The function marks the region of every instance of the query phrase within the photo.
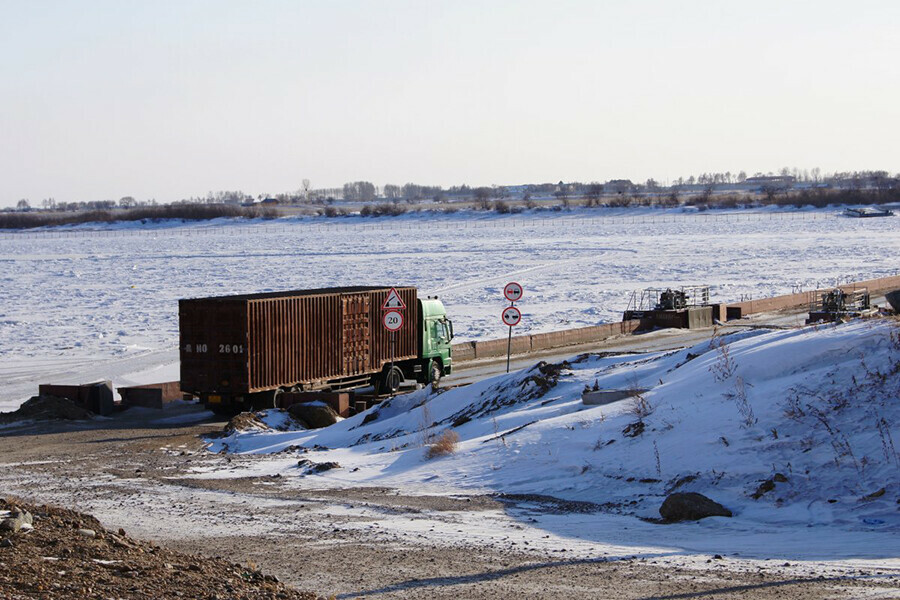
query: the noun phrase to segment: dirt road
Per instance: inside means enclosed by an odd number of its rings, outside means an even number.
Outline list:
[[[224,424],[207,420],[198,408],[183,404],[161,413],[131,409],[114,418],[79,424],[58,424],[0,429],[0,492],[39,503],[50,503],[93,514],[109,529],[125,528],[131,537],[145,539],[169,549],[254,564],[291,586],[341,598],[705,598],[813,598],[900,597],[900,581],[894,573],[823,566],[815,570],[779,563],[737,560],[731,557],[679,557],[621,554],[605,556],[580,555],[564,543],[536,548],[515,536],[526,525],[504,518],[504,511],[520,500],[494,495],[403,495],[385,488],[313,489],[278,474],[262,477],[229,477],[229,468],[260,457],[215,455],[204,451],[203,435],[219,431]],[[529,509],[565,513],[566,504],[533,500]]]

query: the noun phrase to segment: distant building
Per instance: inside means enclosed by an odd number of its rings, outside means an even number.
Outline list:
[[[629,191],[635,187],[631,180],[625,179],[618,180],[612,180],[608,181],[605,185],[605,189],[606,189],[618,194],[623,194]]]
[[[796,179],[794,176],[756,176],[747,178],[744,183],[748,185],[770,186],[785,187],[790,187],[795,183]]]

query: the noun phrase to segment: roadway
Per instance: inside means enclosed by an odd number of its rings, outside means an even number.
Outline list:
[[[715,334],[723,334],[753,328],[794,328],[803,326],[808,315],[806,307],[756,314],[715,327],[688,330],[684,329],[665,329],[636,334],[617,336],[593,343],[561,347],[526,354],[512,355],[509,370],[514,371],[529,367],[541,360],[551,363],[560,362],[583,353],[607,352],[620,353],[651,353],[688,347],[709,339]],[[478,359],[454,364],[454,372],[441,380],[441,387],[452,387],[470,384],[480,380],[506,372],[506,356],[497,358]],[[873,303],[884,304],[884,298],[873,298]]]

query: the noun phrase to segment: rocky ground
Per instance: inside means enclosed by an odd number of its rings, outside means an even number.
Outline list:
[[[121,527],[116,533],[106,530],[95,517],[58,507],[31,504],[17,500],[0,498],[0,596],[10,599],[27,598],[200,598],[209,600],[230,598],[304,600],[316,600],[316,594],[288,589],[273,576],[264,574],[253,564],[242,565],[219,559],[185,554],[131,538]]]
[[[316,598],[305,590],[339,598],[655,598],[900,598],[898,575],[877,570],[823,567],[814,572],[788,564],[766,564],[715,555],[692,563],[640,555],[601,557],[579,554],[566,547],[536,549],[515,539],[517,524],[506,524],[503,536],[479,530],[478,523],[494,523],[510,504],[527,501],[533,510],[566,511],[568,505],[545,498],[521,498],[498,495],[410,495],[383,488],[319,489],[281,477],[228,477],[231,466],[263,457],[214,455],[205,451],[202,436],[222,430],[225,423],[206,421],[195,407],[179,406],[161,413],[132,409],[113,418],[84,421],[47,421],[0,428],[0,494],[5,518],[21,508],[31,514],[33,530],[3,533],[0,551],[0,596],[8,598]],[[193,478],[198,470],[217,470],[223,477]],[[436,536],[436,529],[456,534]]]

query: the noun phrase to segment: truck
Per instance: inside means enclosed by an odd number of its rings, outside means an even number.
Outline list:
[[[197,298],[179,300],[180,383],[182,391],[219,414],[278,406],[278,396],[284,392],[325,391],[346,391],[372,386],[382,393],[396,393],[404,380],[412,379],[423,384],[438,382],[442,376],[452,372],[451,342],[454,330],[441,301],[436,297],[419,298],[415,287],[371,287],[361,286],[302,290]],[[390,332],[382,325],[383,306],[392,290],[399,296],[403,325],[397,332]]]

